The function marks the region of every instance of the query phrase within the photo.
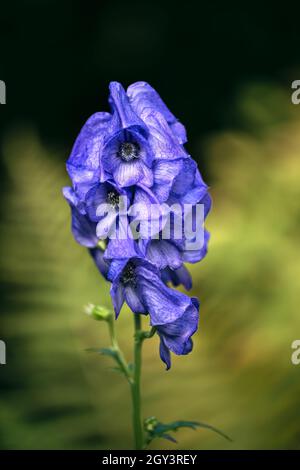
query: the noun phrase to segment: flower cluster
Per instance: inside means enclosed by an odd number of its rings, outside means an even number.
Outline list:
[[[198,328],[199,304],[197,298],[191,298],[169,286],[182,284],[186,289],[190,289],[192,284],[191,277],[184,263],[195,263],[201,260],[206,254],[209,235],[202,225],[200,229],[203,233],[203,243],[192,250],[187,248],[186,235],[183,230],[178,238],[172,229],[168,238],[162,236],[165,223],[166,208],[176,205],[183,208],[180,217],[191,216],[193,224],[197,216],[194,210],[197,205],[203,205],[203,220],[210,210],[211,200],[204,182],[194,161],[183,146],[187,141],[185,128],[170,111],[153,88],[145,82],[134,83],[125,91],[121,84],[113,81],[110,85],[109,101],[111,112],[98,112],[91,116],[82,128],[67,162],[67,169],[73,186],[64,188],[63,193],[71,208],[72,216],[72,232],[77,242],[89,249],[100,272],[111,284],[111,296],[117,317],[125,301],[135,314],[150,315],[150,323],[155,329],[160,338],[160,355],[168,369],[171,365],[170,352],[180,355],[189,353],[192,348],[192,336]],[[160,208],[157,228],[155,234],[141,228],[150,215],[148,209],[153,205]],[[112,226],[125,227],[126,233],[130,232],[133,218],[140,236],[137,240],[133,236],[122,237],[109,237]],[[120,200],[125,200],[125,216],[119,216]],[[113,209],[104,214],[98,208],[104,204]],[[135,205],[143,208],[134,214],[131,210]],[[171,230],[177,222],[171,219]]]

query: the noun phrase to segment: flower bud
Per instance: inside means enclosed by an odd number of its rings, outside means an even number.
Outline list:
[[[144,422],[144,429],[149,432],[152,432],[155,428],[157,426],[158,422],[157,418],[153,416],[150,417],[145,419]]]
[[[95,320],[100,321],[109,321],[112,319],[113,315],[112,311],[103,306],[97,305],[95,305],[90,303],[84,307],[84,312],[88,315],[94,318]]]

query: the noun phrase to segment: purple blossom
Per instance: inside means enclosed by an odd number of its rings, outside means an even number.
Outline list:
[[[111,81],[109,88],[109,101],[111,113],[97,112],[87,120],[79,134],[67,163],[67,169],[73,186],[64,188],[63,193],[71,208],[72,220],[72,232],[76,241],[88,249],[100,272],[111,284],[111,296],[117,317],[125,301],[134,314],[149,315],[151,325],[155,327],[160,339],[160,355],[168,369],[171,364],[170,351],[176,354],[188,354],[192,348],[192,336],[198,328],[199,301],[167,286],[170,282],[175,286],[182,284],[188,291],[192,285],[192,279],[184,263],[196,263],[206,255],[209,234],[202,224],[195,235],[203,234],[203,246],[192,249],[187,248],[187,237],[183,225],[179,237],[174,235],[172,230],[168,239],[163,237],[168,214],[174,205],[179,207],[179,222],[188,217],[197,228],[197,204],[204,204],[204,219],[210,210],[211,202],[207,186],[204,182],[194,161],[188,154],[183,145],[187,140],[185,128],[170,111],[155,90],[145,82],[134,83],[125,91],[121,84]],[[141,239],[111,237],[112,233],[122,230],[130,235],[134,221]],[[149,231],[149,209],[155,206],[157,211],[151,222]],[[170,221],[171,230],[177,225],[176,217]],[[121,209],[126,212],[121,217]],[[109,210],[101,210],[107,206]]]
[[[112,179],[120,187],[126,187],[139,184],[150,188],[153,184],[153,173],[152,169],[154,161],[163,159],[172,160],[186,157],[187,155],[173,129],[176,122],[174,116],[170,122],[170,126],[167,120],[170,116],[166,113],[161,113],[156,107],[134,106],[137,101],[145,102],[138,91],[131,102],[122,85],[116,82],[111,82],[109,101],[111,108],[111,113],[97,113],[90,117],[82,129],[76,141],[67,164],[67,169],[75,187],[81,196],[85,195],[89,188],[97,182]]]
[[[155,266],[144,259],[140,258],[133,258],[128,261],[113,261],[109,269],[107,276],[112,281],[111,292],[112,299],[117,317],[125,301],[130,309],[136,314],[149,314],[150,318],[150,324],[156,327],[161,342],[160,347],[160,354],[162,359],[166,364],[168,369],[171,364],[169,350],[179,355],[189,353],[192,348],[192,342],[191,337],[196,331],[198,326],[199,310],[199,304],[197,299],[191,298],[180,292],[166,286],[162,280],[159,271]]]

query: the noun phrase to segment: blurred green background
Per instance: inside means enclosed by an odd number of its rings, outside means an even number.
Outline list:
[[[110,307],[109,287],[101,278],[85,250],[74,242],[71,235],[69,210],[61,195],[61,187],[68,183],[64,165],[76,136],[85,119],[95,111],[106,109],[107,87],[110,80],[120,80],[125,86],[139,79],[150,82],[188,129],[190,150],[210,186],[214,206],[207,223],[212,235],[208,257],[192,269],[194,278],[193,293],[201,298],[201,319],[193,353],[185,357],[174,358],[171,370],[166,373],[158,356],[158,340],[147,341],[144,348],[143,387],[144,416],[155,415],[164,422],[179,419],[201,420],[221,429],[233,438],[232,444],[208,431],[179,431],[177,449],[233,449],[300,448],[300,367],[291,364],[291,342],[300,337],[300,319],[298,311],[300,285],[300,107],[291,104],[291,82],[300,78],[298,45],[300,37],[297,11],[253,2],[249,5],[215,2],[202,6],[197,2],[100,2],[27,0],[16,5],[8,2],[1,4],[0,29],[1,50],[0,77],[7,84],[7,104],[0,107],[1,173],[0,200],[1,222],[0,242],[1,290],[0,338],[7,343],[7,366],[0,366],[0,449],[107,449],[131,447],[129,391],[123,379],[110,370],[110,359],[85,352],[86,348],[109,345],[105,325],[95,323],[82,313],[82,306],[88,302],[102,303]],[[127,356],[131,355],[132,316],[125,307],[117,325],[121,344]],[[152,448],[174,448],[174,444],[156,440]]]

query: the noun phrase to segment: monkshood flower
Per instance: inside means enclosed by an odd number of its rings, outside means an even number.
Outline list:
[[[165,362],[168,370],[171,366],[170,351],[178,355],[188,354],[192,349],[192,342],[191,337],[197,329],[198,325],[198,316],[199,304],[197,299],[189,297],[182,293],[166,286],[161,279],[159,271],[155,266],[144,259],[136,257],[129,260],[117,260],[112,262],[107,274],[108,279],[112,282],[111,291],[112,300],[117,317],[125,301],[130,309],[136,314],[149,314],[150,318],[150,325],[155,327],[160,338],[160,351],[161,359]]]
[[[197,331],[199,316],[199,301],[195,298],[191,299],[184,294],[166,286],[159,270],[144,258],[136,256],[128,260],[124,259],[109,261],[104,257],[104,251],[98,247],[90,250],[90,252],[99,270],[106,279],[112,282],[111,295],[116,317],[118,317],[124,303],[124,301],[135,314],[150,315],[150,325],[155,327],[160,338],[160,355],[169,370],[171,365],[170,350],[177,355],[185,355],[192,351],[192,344],[191,336]],[[183,277],[190,275],[181,273],[181,281],[184,285]]]
[[[135,204],[142,202],[147,205],[159,204],[163,199],[152,192],[159,187],[164,191],[166,200],[172,182],[181,167],[180,161],[188,156],[181,144],[185,130],[170,112],[154,90],[148,84],[139,82],[128,88],[133,92],[128,95],[120,84],[114,81],[110,85],[110,94],[109,99],[112,113],[95,113],[84,125],[76,141],[66,167],[73,183],[72,198],[69,198],[71,189],[67,189],[67,200],[74,208],[74,202],[81,215],[87,215],[91,222],[97,222],[97,228],[96,232],[98,239],[109,232],[109,222],[113,223],[115,218],[112,211],[100,221],[97,217],[97,207],[105,201],[114,203],[128,189],[127,197]],[[82,231],[79,220],[83,223],[84,229],[89,222],[83,217],[77,217],[72,225],[75,238],[81,244],[83,236],[78,237],[74,232],[77,226],[77,233]],[[107,185],[113,185],[113,191],[106,189]],[[134,86],[141,87],[140,93],[137,88],[133,94]],[[75,212],[72,208],[72,216],[76,217]],[[144,215],[140,214],[140,218],[143,222]],[[111,253],[112,244],[108,244]]]
[[[79,244],[88,248],[95,248],[102,240],[106,240],[106,255],[109,259],[113,257],[126,258],[137,255],[132,238],[125,237],[121,238],[109,237],[114,231],[127,234],[129,230],[127,216],[119,217],[120,201],[124,206],[122,210],[127,211],[131,195],[128,191],[116,188],[115,184],[111,182],[106,182],[93,186],[87,193],[84,202],[80,200],[73,189],[69,187],[63,188],[63,194],[70,206],[72,217],[72,232],[75,239]],[[103,210],[101,212],[97,211],[99,207]]]
[[[116,82],[111,82],[109,99],[111,113],[99,112],[90,117],[82,129],[76,141],[67,164],[67,168],[76,192],[81,199],[93,185],[110,179],[114,181],[118,187],[127,187],[138,184],[150,188],[153,184],[153,163],[158,160],[166,160],[171,161],[188,156],[181,144],[184,130],[178,131],[183,126],[176,126],[176,120],[161,106],[140,106],[139,93],[135,93],[131,100],[121,85]]]
[[[124,375],[130,385],[133,405],[133,424],[136,449],[142,449],[157,437],[175,440],[168,433],[184,426],[195,428],[201,423],[184,421],[162,424],[155,417],[147,418],[142,426],[140,393],[141,351],[143,341],[157,334],[160,340],[160,356],[168,371],[171,366],[171,354],[186,355],[193,349],[192,337],[197,330],[199,318],[199,301],[169,286],[182,284],[188,291],[192,285],[192,278],[184,263],[197,263],[206,255],[209,235],[203,224],[211,206],[211,199],[196,164],[184,147],[187,140],[185,128],[171,112],[154,89],[145,82],[134,83],[125,91],[119,82],[111,82],[109,86],[109,98],[110,112],[97,112],[88,119],[79,133],[67,163],[67,169],[73,185],[62,190],[71,210],[73,236],[78,243],[87,248],[101,274],[111,285],[110,291],[114,312],[101,305],[88,304],[86,311],[90,317],[108,323],[112,347],[99,350],[116,362],[116,369]],[[118,316],[124,303],[131,309],[134,322],[134,360],[132,365],[127,362],[118,344],[115,328],[115,320]],[[142,317],[148,318],[151,330],[142,330]]]

